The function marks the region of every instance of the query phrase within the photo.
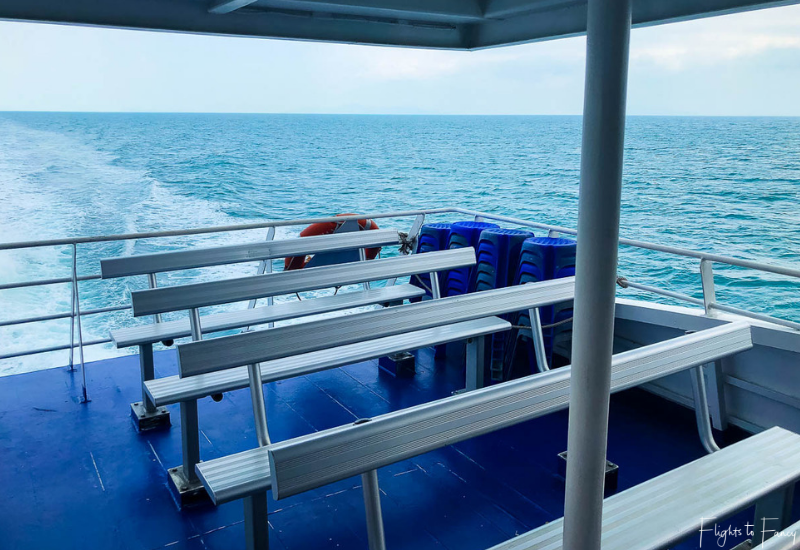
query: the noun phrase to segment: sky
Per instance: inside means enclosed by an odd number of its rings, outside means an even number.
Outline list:
[[[586,40],[580,37],[473,52],[439,51],[177,34],[0,21],[0,111],[23,110],[68,111],[464,114],[581,114]],[[800,116],[800,5],[633,30],[629,79],[628,115],[759,115]]]

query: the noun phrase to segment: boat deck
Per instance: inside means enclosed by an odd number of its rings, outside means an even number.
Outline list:
[[[80,374],[63,368],[0,378],[0,488],[0,547],[12,549],[88,548],[225,550],[244,547],[243,514],[240,502],[178,510],[168,490],[165,468],[180,464],[180,431],[176,428],[137,435],[129,417],[129,403],[140,399],[138,357],[130,356],[87,364],[87,379],[91,403],[80,404]],[[564,481],[558,475],[557,453],[566,449],[568,415],[565,411],[402,462],[379,471],[387,544],[390,549],[428,549],[481,550],[563,515]],[[374,361],[267,385],[265,392],[271,437],[277,441],[443,397],[463,386],[463,369],[433,360],[431,349],[419,352],[416,377],[400,380],[379,371]],[[620,466],[619,489],[625,489],[704,455],[691,411],[637,389],[612,396],[608,457]],[[366,532],[359,478],[276,502],[270,499],[271,548],[291,550],[334,548],[367,549]],[[226,394],[222,402],[200,400],[201,454],[207,460],[256,446],[248,389]],[[175,353],[168,351],[156,353],[157,377],[176,373]],[[705,537],[702,546],[731,548],[746,538],[730,536],[722,547]],[[746,512],[729,522],[742,527],[753,516]],[[171,407],[173,425],[181,419],[177,407]],[[698,548],[699,537],[679,547]],[[731,428],[728,437],[742,437]]]

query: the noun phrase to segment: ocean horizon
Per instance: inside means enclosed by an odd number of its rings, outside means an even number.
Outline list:
[[[330,215],[342,212],[374,212],[457,206],[567,227],[576,226],[581,136],[581,115],[408,115],[0,112],[0,218],[3,222],[2,242],[152,231]],[[627,119],[621,236],[783,265],[797,265],[800,255],[800,117],[629,116]],[[799,321],[796,298],[800,284],[788,278],[738,268],[715,268],[718,298],[720,302]],[[701,297],[697,261],[622,247],[619,274],[635,281]],[[81,246],[79,274],[97,273],[99,258],[263,239],[267,231]],[[69,247],[0,252],[0,283],[68,276],[71,260]],[[70,310],[68,284],[2,291],[0,321]],[[0,328],[1,353],[68,343],[69,320]],[[89,281],[81,285],[82,308],[124,305],[129,299],[125,281],[107,284]],[[67,364],[67,351],[0,362],[0,375]],[[130,311],[85,317],[84,340],[106,337],[109,327],[130,324]],[[235,266],[209,269],[200,276],[215,277],[251,273],[252,267]],[[124,353],[107,345],[87,349],[87,361]],[[198,274],[167,275],[165,285]],[[299,229],[278,231],[278,238],[296,234]]]

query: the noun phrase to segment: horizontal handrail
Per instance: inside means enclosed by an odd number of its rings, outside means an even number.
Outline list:
[[[61,239],[0,243],[0,251],[27,248],[116,241],[175,236],[184,236],[275,227],[283,227],[335,221],[343,221],[367,218],[390,218],[437,214],[456,213],[534,228],[544,229],[568,235],[577,235],[577,230],[571,228],[536,222],[514,217],[494,214],[458,207],[449,207],[423,210],[415,210],[398,212],[361,214],[350,216],[340,216],[313,218],[198,228],[84,237]],[[621,237],[619,241],[622,245],[662,252],[793,277],[800,278],[800,269],[779,266],[753,260],[749,260]],[[35,282],[0,284],[0,290],[8,288],[17,288],[21,286],[36,286]],[[70,282],[71,278],[48,280],[37,284],[53,284],[57,282]],[[91,278],[101,278],[97,275],[79,277],[79,281]]]
[[[61,277],[63,278],[44,279],[22,282],[0,284],[0,290],[14,289],[38,286],[44,286],[54,284],[72,283],[73,281],[72,277]],[[101,278],[100,274],[92,274],[90,275],[81,276],[76,279],[79,281],[96,280]]]
[[[411,232],[414,236],[427,215],[460,214],[472,217],[477,220],[489,220],[547,231],[551,234],[577,235],[577,231],[571,228],[459,207],[445,207],[378,213],[369,213],[345,216],[331,216],[207,227],[44,240],[0,243],[0,251],[69,245],[73,248],[80,244],[185,236],[308,225],[312,223],[339,222],[368,218],[379,219],[416,217]],[[768,322],[800,331],[800,323],[717,303],[713,293],[713,273],[709,270],[702,277],[704,290],[703,299],[653,286],[627,281],[630,288],[674,299],[696,306],[705,306],[706,314],[713,316],[718,312],[730,313]],[[666,245],[622,237],[620,245],[696,259],[708,264],[717,263],[785,276],[800,278],[800,269]],[[74,320],[89,315],[130,309],[130,306],[114,306],[80,311],[80,300],[73,296],[73,311],[0,321],[2,327],[70,318]],[[6,283],[0,284],[0,291],[60,284],[70,284],[101,279],[100,272],[79,276],[73,272],[73,276]],[[73,348],[76,346],[68,344],[0,355],[0,360],[21,356]],[[108,342],[108,338],[83,343],[86,345],[95,345]]]
[[[38,316],[11,320],[0,321],[0,327],[11,326],[15,325],[69,318],[75,316],[72,312],[64,312],[56,314]],[[131,305],[122,305],[120,306],[112,306],[81,311],[80,315],[83,316],[131,309]]]
[[[46,240],[0,243],[0,250],[6,250],[53,246],[80,244],[149,238],[198,235],[203,234],[260,229],[275,227],[284,227],[317,223],[338,222],[371,218],[375,219],[408,217],[421,215],[454,212],[454,208],[436,208],[438,209],[418,210],[384,213],[373,213],[343,216],[334,216],[252,223],[210,227],[133,233]]]
[[[31,350],[29,350],[0,355],[0,360],[8,359],[30,355],[36,355],[36,354],[67,350],[67,349],[80,347],[80,344],[74,343],[72,345],[68,344],[53,346]],[[111,342],[111,338],[105,338],[82,342],[83,347],[102,344]]]
[[[793,277],[800,278],[800,269],[778,266],[753,260],[746,260],[728,256],[704,252],[621,237],[618,242],[623,245],[662,252],[740,267],[758,270]],[[550,231],[571,235],[577,235],[577,230],[569,228],[533,222],[518,218],[492,214],[461,208],[455,206],[452,210],[463,214],[535,228],[546,229]]]

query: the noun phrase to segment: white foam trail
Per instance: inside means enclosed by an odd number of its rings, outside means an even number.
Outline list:
[[[224,214],[217,203],[197,197],[178,195],[142,170],[120,166],[114,156],[89,145],[85,136],[36,129],[0,118],[0,218],[3,222],[2,240],[7,242],[97,234],[109,234],[248,222]],[[80,246],[79,251],[79,274],[99,272],[99,259],[103,257],[170,250],[176,247],[221,245],[261,238],[251,232]],[[71,246],[0,252],[0,282],[7,282],[71,276]],[[70,311],[70,285],[60,284],[42,287],[0,291],[0,320],[13,319]],[[0,353],[67,344],[69,340],[69,319],[0,328]],[[146,281],[81,282],[81,304],[83,310],[128,302],[128,286],[142,289]],[[46,354],[0,361],[0,376],[68,364],[68,350]],[[130,311],[83,317],[83,341],[107,337],[109,326],[123,326],[131,323]],[[182,281],[189,275],[198,276],[200,280],[253,273],[254,267],[249,265],[211,268],[195,274],[181,273],[162,277],[161,284]],[[108,344],[86,348],[86,360],[91,361],[128,352],[115,350]]]

